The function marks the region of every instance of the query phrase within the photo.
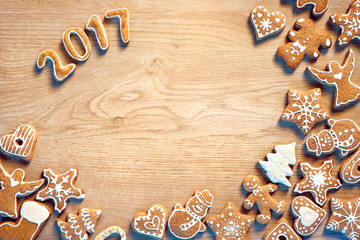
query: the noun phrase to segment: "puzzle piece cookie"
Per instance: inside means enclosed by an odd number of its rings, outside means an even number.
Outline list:
[[[260,212],[256,217],[256,221],[262,224],[266,224],[270,221],[271,217],[271,210],[272,210],[279,214],[283,214],[287,208],[287,202],[283,201],[278,202],[274,200],[270,194],[278,189],[277,185],[271,183],[266,185],[260,185],[260,181],[259,178],[253,175],[249,175],[244,178],[243,183],[244,188],[247,192],[251,192],[244,202],[244,207],[247,209],[252,209],[256,203]]]
[[[322,15],[328,8],[329,0],[297,0],[296,5],[297,8],[300,9],[304,8],[309,5],[310,5],[314,8],[312,8],[312,13],[313,15],[318,17]]]
[[[265,232],[264,237],[263,235],[263,240],[277,240],[282,239],[279,237],[283,237],[283,239],[300,240],[301,240],[301,238],[294,230],[288,222],[283,218],[279,220],[278,223]]]
[[[277,51],[277,55],[284,60],[287,66],[292,69],[296,68],[304,58],[305,54],[315,60],[321,55],[319,50],[320,46],[326,49],[330,48],[332,44],[331,38],[329,34],[324,31],[316,30],[314,22],[310,19],[306,18],[298,18],[294,26],[301,29],[296,31],[290,30],[288,33],[288,37],[291,42],[290,42],[279,47]]]
[[[125,231],[121,228],[117,226],[110,226],[101,232],[96,236],[94,240],[104,240],[110,237],[116,236],[120,237],[120,240],[127,240]]]
[[[355,153],[343,161],[342,165],[341,165],[339,173],[342,180],[347,183],[352,184],[356,183],[360,181],[360,149],[358,149]]]

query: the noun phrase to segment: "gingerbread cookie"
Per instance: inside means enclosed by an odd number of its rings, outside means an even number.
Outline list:
[[[213,195],[206,189],[202,191],[196,191],[193,197],[190,198],[187,202],[185,208],[180,205],[179,203],[175,205],[173,210],[169,218],[168,222],[168,226],[171,233],[178,238],[183,239],[189,239],[195,236],[200,232],[204,232],[206,229],[206,227],[202,220],[206,215],[209,209],[212,205],[213,199]]]
[[[266,176],[274,183],[281,183],[288,187],[291,187],[291,183],[289,181],[285,176],[292,176],[293,174],[292,170],[288,165],[296,165],[295,148],[296,143],[294,142],[286,145],[279,145],[275,146],[275,153],[269,153],[265,156],[269,161],[258,161],[260,165],[266,172]]]
[[[342,156],[346,156],[350,152],[355,150],[359,147],[360,143],[360,128],[353,121],[349,120],[339,120],[329,119],[328,124],[331,128],[327,130],[323,130],[317,135],[312,134],[306,141],[306,147],[309,152],[317,155],[315,156],[319,156],[324,154],[328,154],[332,153],[335,149],[339,150]]]
[[[89,40],[86,34],[82,29],[76,27],[73,27],[66,29],[62,37],[63,44],[67,52],[70,56],[72,58],[75,60],[79,61],[83,61],[87,60],[90,55],[91,51],[91,45]],[[85,49],[85,53],[82,55],[80,55],[73,45],[71,38],[70,38],[73,34],[77,36],[81,41],[82,45]]]
[[[295,229],[297,233],[303,236],[308,236],[314,233],[319,226],[326,217],[326,211],[325,211],[310,200],[306,197],[302,196],[298,196],[292,201],[291,208],[292,212],[296,218],[294,225],[295,225]]]
[[[94,240],[104,240],[108,238],[109,237],[116,236],[120,237],[120,240],[126,240],[126,235],[125,231],[121,228],[117,226],[111,226],[106,229],[98,234],[95,238]]]
[[[298,235],[287,221],[283,218],[279,220],[278,223],[265,232],[264,237],[263,235],[263,240],[278,240],[282,238],[279,237],[283,237],[282,239],[301,240],[302,238]]]
[[[294,192],[299,193],[309,192],[312,193],[316,203],[322,206],[324,205],[327,199],[327,194],[328,190],[333,189],[338,189],[342,186],[339,180],[332,177],[330,173],[333,167],[333,160],[331,159],[323,162],[320,166],[316,167],[312,167],[309,163],[305,162],[299,163],[299,168],[302,174],[302,175],[306,177],[295,185]]]
[[[332,214],[327,224],[326,229],[333,231],[342,233],[345,237],[351,240],[358,240],[360,235],[359,221],[360,217],[360,197],[356,197],[351,199],[331,198],[331,208]]]
[[[290,30],[288,33],[288,37],[291,42],[283,45],[278,48],[277,53],[278,56],[283,59],[288,67],[293,69],[297,67],[304,58],[305,54],[312,58],[316,60],[320,55],[319,50],[320,46],[326,49],[330,48],[332,44],[331,38],[329,34],[324,31],[320,31],[315,29],[315,24],[311,19],[305,18],[298,18],[294,26],[301,29],[297,31]]]
[[[53,67],[53,75],[56,81],[63,81],[73,73],[77,67],[76,64],[71,63],[64,66],[62,63],[60,58],[56,52],[50,49],[47,49],[42,51],[39,55],[37,59],[37,67],[40,69],[44,68],[47,61],[48,60],[52,61]]]
[[[327,71],[322,71],[311,67],[307,67],[308,73],[316,80],[321,83],[331,87],[335,87],[335,99],[333,103],[334,108],[346,106],[360,99],[360,86],[358,86],[351,81],[352,76],[355,68],[355,57],[353,51],[349,49],[345,60],[342,66],[335,61],[331,61],[327,66]]]
[[[13,134],[6,135],[0,138],[0,148],[5,154],[10,155],[24,159],[29,161],[32,159],[34,150],[38,137],[36,132],[34,128],[28,125],[20,125]]]
[[[257,6],[251,13],[251,21],[253,26],[255,30],[257,40],[260,40],[268,37],[272,35],[280,32],[284,29],[286,22],[286,18],[284,14],[278,11],[277,11],[270,13],[268,11],[265,7],[261,6]]]
[[[27,196],[37,191],[44,183],[44,179],[42,179],[35,181],[28,182],[24,182],[25,174],[22,169],[17,169],[11,174],[8,173],[0,163],[0,198],[1,202],[0,207],[0,216],[12,218],[16,219],[18,216],[17,202],[17,198]]]
[[[167,217],[168,214],[166,208],[162,205],[158,204],[154,204],[156,205],[153,205],[148,209],[147,213],[143,212],[137,213],[133,218],[131,224],[133,229],[137,232],[148,237],[151,237],[157,239],[163,239],[165,236],[165,232]]]
[[[253,224],[255,219],[249,216],[241,214],[240,213],[233,204],[229,200],[222,209],[221,213],[207,220],[206,223],[215,234],[215,239],[218,240],[244,239],[247,239],[247,235],[249,230]]]
[[[329,0],[297,0],[296,5],[296,6],[298,9],[302,9],[309,5],[310,5],[314,8],[312,8],[312,13],[313,15],[318,17],[324,13],[328,8]]]
[[[37,235],[39,234],[43,227],[50,217],[52,213],[51,209],[44,204],[34,201],[25,201],[22,206],[20,212],[20,219],[16,223],[12,222],[3,222],[0,226],[0,239],[5,240],[32,240],[36,239]]]
[[[44,201],[50,199],[54,201],[55,206],[54,208],[59,214],[63,212],[67,205],[68,200],[72,198],[80,200],[86,198],[83,190],[76,187],[74,183],[78,175],[78,170],[74,168],[70,168],[65,174],[60,174],[55,171],[51,169],[43,169],[43,174],[47,181],[47,186],[38,193],[35,200]]]
[[[86,29],[95,33],[97,41],[99,45],[102,50],[107,50],[109,47],[109,45],[107,33],[100,19],[97,15],[94,15],[90,17],[86,25]]]
[[[249,175],[244,178],[243,183],[243,188],[247,191],[252,193],[245,199],[244,204],[245,209],[251,209],[256,203],[260,213],[256,217],[256,221],[262,224],[266,224],[270,221],[271,217],[271,210],[272,210],[279,214],[283,214],[287,208],[287,202],[283,201],[278,202],[274,200],[270,194],[271,193],[277,190],[278,186],[275,184],[260,185],[260,181],[259,178],[253,175]]]
[[[89,239],[88,234],[94,232],[94,228],[102,212],[101,210],[95,209],[81,208],[78,215],[72,214],[68,214],[67,218],[67,222],[63,221],[59,219],[55,219],[60,231],[60,235],[62,240],[85,240]]]
[[[120,28],[121,38],[122,42],[127,44],[130,40],[130,36],[129,17],[129,11],[125,8],[119,8],[121,9],[111,10],[110,10],[105,13],[105,17],[108,19],[115,18],[119,20],[120,22]]]
[[[337,42],[338,46],[345,46],[349,44],[353,39],[360,39],[360,33],[359,29],[360,21],[359,15],[360,9],[360,0],[356,0],[351,3],[351,4],[348,10],[347,14],[335,14],[329,17],[330,22],[334,24],[339,26],[341,28],[341,32],[338,37]]]
[[[282,120],[295,123],[302,132],[306,134],[310,131],[317,122],[320,122],[329,118],[329,116],[321,102],[321,88],[316,88],[305,92],[293,89],[289,89],[288,94],[288,104],[283,112],[280,117]]]
[[[342,180],[347,183],[352,184],[356,183],[360,181],[360,149],[358,149],[354,154],[345,160],[343,162],[340,169],[339,173]]]

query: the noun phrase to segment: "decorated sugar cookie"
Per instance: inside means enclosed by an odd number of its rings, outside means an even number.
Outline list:
[[[296,165],[295,148],[296,143],[294,142],[286,145],[279,145],[275,146],[275,153],[269,153],[265,156],[269,161],[258,161],[260,165],[266,172],[266,176],[274,183],[281,183],[288,187],[291,187],[291,183],[289,181],[285,176],[292,176],[293,172],[289,165]]]
[[[156,205],[152,205],[148,210],[147,213],[143,212],[137,213],[133,218],[131,224],[133,229],[137,232],[148,237],[151,237],[157,239],[163,239],[165,236],[165,232],[167,217],[167,211],[165,207],[159,204],[154,204]]]
[[[335,109],[336,108],[346,106],[353,102],[360,100],[360,86],[354,84],[351,80],[355,67],[355,56],[352,50],[349,49],[345,60],[342,66],[335,61],[331,61],[327,66],[327,70],[325,71],[318,70],[311,67],[307,67],[308,73],[316,80],[321,83],[331,87],[335,87],[335,93],[333,105]]]
[[[286,18],[284,14],[278,11],[270,13],[268,11],[265,7],[261,6],[257,6],[251,13],[251,21],[255,30],[257,40],[260,40],[265,38],[282,31],[284,29],[286,22]]]
[[[264,237],[263,235],[263,240],[277,240],[282,239],[279,237],[283,237],[283,239],[300,240],[302,239],[294,230],[288,222],[283,218],[279,220],[278,223],[265,232]]]
[[[24,182],[25,174],[22,169],[17,169],[11,174],[8,173],[0,163],[0,216],[12,218],[16,219],[18,217],[17,200],[20,197],[24,197],[29,195],[37,191],[44,183],[44,178],[36,181]]]
[[[301,29],[297,31],[290,30],[288,33],[288,37],[291,42],[290,42],[279,47],[277,51],[277,55],[284,60],[287,66],[292,69],[296,68],[304,58],[305,54],[315,60],[321,55],[319,50],[320,46],[326,49],[330,48],[332,45],[331,37],[328,33],[324,31],[316,30],[314,22],[310,19],[306,18],[298,18],[294,26]]]
[[[325,211],[310,200],[306,197],[302,196],[297,196],[299,197],[294,198],[291,205],[291,209],[296,218],[294,225],[295,225],[295,229],[297,233],[303,236],[308,236],[314,233],[325,218],[326,216],[326,211]]]
[[[67,205],[68,200],[72,198],[80,200],[84,199],[85,195],[83,190],[76,187],[74,183],[78,175],[78,170],[74,168],[69,169],[66,173],[60,174],[53,170],[48,168],[43,169],[43,174],[47,181],[47,186],[38,193],[35,200],[44,201],[50,199],[54,202],[55,206],[54,208],[58,213],[62,213],[65,209]]]
[[[106,240],[107,238],[115,236],[120,237],[120,240],[126,240],[126,235],[125,231],[121,228],[117,226],[111,226],[106,229],[98,234],[95,238],[94,240]]]
[[[121,9],[110,10],[105,13],[105,17],[109,19],[114,18],[118,19],[120,22],[120,27],[121,39],[123,43],[128,43],[130,40],[130,36],[129,17],[129,11],[125,8],[119,8]]]
[[[288,104],[283,112],[280,117],[282,120],[295,123],[300,130],[305,134],[309,132],[317,122],[320,122],[329,118],[329,115],[326,111],[322,104],[321,99],[321,88],[316,88],[305,92],[293,89],[289,89],[288,94]]]
[[[360,197],[356,197],[351,199],[331,198],[331,209],[332,213],[328,222],[326,229],[336,232],[342,233],[347,239],[352,240],[358,240],[360,235],[359,221],[360,217]]]
[[[351,4],[346,14],[335,14],[330,16],[329,19],[330,22],[340,27],[341,28],[341,32],[339,36],[338,35],[337,44],[340,46],[345,46],[349,44],[353,39],[360,39],[360,32],[358,28],[360,21],[359,15],[360,9],[360,0],[356,0],[351,3]]]
[[[317,155],[315,156],[319,156],[332,153],[335,149],[339,150],[342,156],[346,156],[350,152],[354,151],[359,147],[360,143],[360,129],[356,123],[351,120],[339,120],[329,119],[328,122],[330,129],[323,130],[316,135],[312,134],[306,141],[306,147],[309,152]]]
[[[249,175],[244,178],[243,182],[243,186],[246,191],[251,192],[244,202],[244,206],[247,210],[253,208],[256,203],[260,213],[256,217],[256,221],[261,224],[266,224],[270,221],[271,217],[271,209],[278,214],[282,214],[286,211],[287,207],[287,202],[283,201],[278,202],[269,194],[277,190],[278,186],[275,184],[260,185],[260,181],[259,178],[253,175]]]
[[[34,201],[25,201],[22,206],[20,212],[20,219],[16,223],[12,222],[3,222],[0,226],[0,239],[5,240],[32,240],[36,239],[37,235],[39,234],[43,227],[50,217],[52,213],[51,209],[44,204]]]
[[[70,56],[72,58],[75,60],[79,61],[83,61],[87,60],[90,55],[91,51],[91,45],[89,40],[86,34],[82,29],[76,27],[73,27],[66,29],[62,37],[63,44],[67,52]],[[82,45],[85,49],[85,53],[81,55],[79,53],[75,48],[70,37],[74,34],[81,40]]]
[[[297,8],[300,9],[304,8],[309,5],[313,6],[312,10],[312,14],[315,16],[319,16],[323,14],[328,8],[329,0],[297,0],[296,5]]]
[[[343,161],[339,173],[341,178],[345,183],[352,184],[356,183],[360,181],[360,149],[358,149],[355,153]]]
[[[246,239],[247,239],[247,234],[249,230],[253,224],[255,219],[254,218],[240,213],[236,208],[231,202],[227,202],[223,208],[221,213],[207,220],[206,223],[215,234],[215,239],[218,240]]]
[[[53,66],[53,75],[56,81],[63,81],[72,74],[75,70],[77,66],[76,64],[71,63],[64,66],[62,63],[60,58],[56,52],[50,49],[47,49],[42,51],[39,55],[37,59],[37,67],[40,69],[44,68],[48,60],[52,62]]]
[[[342,186],[339,180],[332,177],[330,173],[333,167],[333,159],[324,161],[319,167],[312,167],[309,163],[305,162],[299,163],[299,168],[305,178],[303,179],[295,185],[294,192],[298,193],[311,192],[314,198],[315,198],[315,202],[320,205],[323,206],[327,200],[327,192],[331,189],[338,189]]]
[[[4,135],[0,140],[0,148],[5,154],[15,156],[30,161],[32,158],[34,150],[38,137],[36,132],[34,128],[28,125],[20,125],[13,134]]]
[[[173,210],[169,218],[168,222],[168,226],[171,233],[176,237],[180,239],[189,239],[194,237],[200,232],[204,232],[206,229],[206,227],[202,220],[207,214],[208,210],[212,205],[213,199],[213,195],[206,189],[202,191],[196,191],[193,197],[190,198],[187,202],[185,208],[180,205],[179,203],[175,205]]]
[[[107,50],[109,47],[109,45],[107,33],[98,15],[92,15],[89,19],[86,25],[86,29],[95,33],[97,41],[99,45],[102,50]]]
[[[67,217],[67,222],[56,218],[56,222],[58,226],[60,231],[60,235],[62,240],[85,240],[89,239],[88,233],[94,233],[94,228],[102,212],[101,210],[95,209],[82,208],[79,212],[79,215],[72,214],[70,213]]]

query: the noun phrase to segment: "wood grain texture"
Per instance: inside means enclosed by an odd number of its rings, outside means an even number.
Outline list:
[[[31,164],[3,159],[2,163],[10,171],[19,167],[25,169],[28,181],[39,178],[44,167],[50,167],[62,173],[73,167],[78,168],[80,173],[76,185],[85,189],[87,197],[81,202],[71,201],[61,219],[71,212],[77,213],[80,207],[101,208],[103,212],[92,238],[108,226],[117,225],[125,229],[130,239],[144,239],[130,229],[130,220],[135,213],[146,210],[152,203],[161,203],[170,211],[176,202],[185,203],[195,190],[209,189],[216,197],[208,216],[216,215],[229,199],[245,213],[255,217],[257,210],[246,211],[241,206],[247,194],[241,187],[243,177],[249,174],[257,174],[264,183],[269,182],[256,164],[278,144],[285,144],[296,141],[297,160],[319,165],[322,161],[304,153],[304,136],[292,125],[278,120],[286,104],[288,88],[307,90],[321,86],[304,73],[307,65],[323,69],[330,60],[343,61],[348,48],[333,47],[327,51],[322,51],[316,63],[306,58],[295,71],[289,71],[275,55],[276,49],[287,41],[286,35],[298,17],[310,17],[310,12],[294,10],[294,0],[223,0],[175,0],[73,1],[31,1],[11,0],[0,3],[0,87],[1,91],[0,110],[0,134],[12,133],[19,124],[26,123],[35,127],[40,135]],[[49,65],[41,71],[36,70],[35,61],[42,49],[50,48],[58,52],[65,63],[72,62],[61,43],[61,36],[68,27],[84,28],[89,17],[95,13],[103,19],[106,10],[127,7],[130,12],[131,41],[127,48],[121,47],[117,22],[105,20],[104,25],[109,36],[110,48],[105,53],[98,50],[93,33],[88,33],[93,49],[86,63],[79,64],[73,76],[61,84],[52,81]],[[264,5],[271,11],[280,10],[287,16],[287,24],[284,31],[275,37],[259,42],[255,40],[248,18],[251,10],[259,5]],[[334,42],[339,30],[326,23],[330,14],[344,13],[352,0],[330,0],[329,10],[315,22],[317,29],[327,30]],[[323,87],[323,103],[335,119],[349,118],[359,123],[360,106],[356,105],[341,111],[331,111],[333,89]],[[39,240],[56,239],[55,213],[38,236]],[[358,183],[330,193],[329,197],[352,197],[360,192]],[[267,226],[255,224],[249,232],[249,239],[261,239],[265,229],[276,223],[279,216],[275,216]],[[328,217],[311,239],[338,239],[342,236],[324,231]],[[282,188],[272,195],[277,199],[285,199],[289,204],[295,195],[292,191]],[[293,185],[302,178],[296,166],[290,180]],[[360,64],[357,60],[353,81],[360,84]],[[342,160],[333,154],[336,164],[332,173],[336,176]],[[198,239],[213,239],[213,234],[207,231]],[[349,45],[360,56],[357,40]],[[325,127],[323,123],[316,125],[313,134]],[[287,211],[284,216],[292,222],[292,215]],[[175,239],[168,234],[166,239]],[[327,202],[325,209],[330,210]]]

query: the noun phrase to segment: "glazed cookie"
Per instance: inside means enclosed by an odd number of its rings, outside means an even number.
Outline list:
[[[318,17],[322,15],[328,8],[329,0],[297,0],[296,5],[296,6],[298,9],[302,9],[309,5],[310,5],[314,8],[312,8],[312,13],[313,15]]]
[[[321,88],[317,88],[304,92],[293,89],[288,89],[288,104],[283,112],[280,117],[282,120],[295,123],[302,132],[306,134],[310,131],[317,122],[320,122],[329,118],[329,116],[321,102]]]
[[[35,200],[44,201],[50,199],[54,201],[55,206],[54,208],[59,214],[63,212],[67,205],[68,200],[72,198],[80,200],[86,198],[83,190],[76,187],[74,183],[78,175],[78,170],[74,168],[69,169],[66,173],[60,174],[55,171],[51,169],[45,168],[43,170],[43,174],[47,181],[47,186],[38,193]]]
[[[122,42],[127,44],[130,40],[130,36],[129,17],[129,11],[125,8],[119,8],[121,9],[111,10],[110,10],[105,13],[105,17],[108,19],[114,18],[119,19],[120,23],[120,28],[121,38]]]
[[[278,223],[265,232],[264,237],[263,235],[263,240],[277,240],[282,239],[279,237],[283,237],[283,239],[300,240],[302,239],[294,230],[288,222],[283,218],[279,220]]]
[[[40,69],[44,68],[47,61],[48,60],[52,62],[53,66],[53,75],[56,81],[62,81],[64,80],[72,74],[75,70],[77,66],[76,64],[71,63],[64,66],[62,63],[60,58],[56,52],[50,49],[47,49],[42,51],[39,55],[37,59],[37,67]]]
[[[276,184],[260,185],[260,181],[259,178],[253,175],[249,175],[244,178],[243,183],[243,188],[247,191],[252,193],[245,199],[244,204],[245,209],[251,209],[256,203],[260,212],[256,217],[257,222],[262,224],[266,224],[270,221],[271,217],[271,210],[272,210],[279,214],[283,214],[287,208],[287,203],[284,201],[276,202],[269,193],[276,191],[278,187]]]
[[[13,134],[6,135],[0,138],[0,148],[5,154],[15,156],[29,161],[32,159],[34,150],[37,140],[38,136],[34,128],[28,125],[20,125]]]
[[[358,240],[360,235],[359,221],[360,215],[360,197],[356,197],[352,199],[331,198],[331,209],[332,213],[327,224],[326,229],[336,232],[342,233],[347,239],[354,240]]]
[[[120,237],[120,240],[126,240],[126,235],[125,231],[121,228],[117,226],[111,226],[106,229],[98,234],[95,238],[94,240],[104,240],[110,237],[116,236]]]
[[[274,183],[281,183],[288,187],[291,187],[291,183],[289,181],[285,176],[292,176],[293,174],[292,170],[288,165],[296,165],[295,148],[296,143],[294,142],[286,145],[279,145],[275,146],[275,153],[269,153],[265,156],[269,161],[258,161],[260,165],[266,172],[266,176]]]
[[[280,32],[284,29],[286,22],[286,18],[284,14],[278,11],[270,13],[268,11],[265,7],[261,6],[257,6],[251,13],[251,21],[253,26],[255,30],[257,40],[260,40],[268,37],[272,35]]]
[[[101,210],[95,209],[82,208],[79,212],[79,215],[72,214],[70,213],[67,217],[67,222],[63,221],[59,219],[55,219],[60,231],[60,235],[62,240],[85,240],[89,239],[88,233],[94,233],[94,228],[102,212]]]
[[[241,214],[231,202],[227,202],[223,208],[221,213],[207,220],[206,223],[215,234],[215,239],[218,240],[244,239],[243,240],[247,239],[248,232],[253,224],[255,219],[249,216]]]
[[[347,183],[352,184],[356,183],[360,181],[360,149],[358,149],[353,155],[348,158],[344,160],[341,166],[339,173],[342,180]]]
[[[22,206],[20,212],[20,219],[16,223],[10,222],[3,222],[0,226],[0,239],[5,240],[32,240],[36,239],[37,235],[39,234],[43,227],[50,217],[52,213],[51,209],[44,204],[34,201],[25,201]]]
[[[148,210],[147,213],[143,212],[137,213],[133,218],[131,224],[133,229],[137,232],[148,237],[151,237],[157,239],[162,239],[165,237],[165,233],[166,223],[168,215],[166,208],[162,205],[158,204],[154,204],[156,205],[152,205]]]
[[[326,217],[326,211],[325,211],[310,200],[306,197],[302,196],[298,196],[292,201],[291,208],[292,212],[296,218],[294,225],[295,225],[295,229],[297,233],[303,236],[309,236],[314,233],[319,226]]]
[[[329,34],[324,31],[320,31],[315,29],[315,24],[311,19],[305,18],[298,18],[294,26],[301,29],[297,31],[290,30],[288,33],[288,37],[291,42],[283,45],[278,48],[277,53],[278,56],[283,59],[288,67],[293,69],[297,67],[304,58],[305,54],[312,58],[316,60],[320,55],[319,48],[320,46],[326,49],[330,48],[332,44],[331,38]]]
[[[90,55],[91,51],[91,45],[89,40],[86,34],[82,29],[76,27],[73,27],[66,29],[62,37],[63,44],[67,52],[70,56],[72,58],[75,60],[79,61],[83,61],[87,60]],[[81,40],[82,45],[85,49],[85,53],[81,55],[78,52],[75,48],[70,37],[74,34]]]
[[[307,67],[308,73],[316,80],[321,83],[331,87],[335,87],[335,98],[333,102],[333,107],[336,108],[346,106],[360,99],[360,86],[358,86],[351,81],[355,66],[355,57],[353,51],[349,49],[345,60],[342,66],[335,61],[331,61],[327,66],[327,70],[325,71],[318,70],[311,67]]]
[[[312,167],[309,163],[305,162],[299,162],[299,168],[302,174],[302,175],[306,177],[295,185],[294,192],[299,193],[309,192],[312,193],[316,203],[322,206],[324,205],[327,199],[327,194],[328,190],[333,189],[338,189],[342,186],[339,180],[333,178],[330,173],[333,168],[333,159],[324,161],[319,167]]]
[[[0,198],[1,202],[0,207],[0,216],[12,218],[16,219],[18,216],[17,202],[17,198],[27,196],[37,191],[44,183],[44,179],[42,179],[35,181],[28,182],[24,182],[25,174],[22,169],[17,169],[11,174],[8,173],[0,163]]]
[[[335,149],[339,150],[342,156],[346,156],[350,152],[354,151],[359,147],[360,143],[360,129],[357,124],[350,120],[339,120],[329,119],[328,122],[330,129],[326,130],[323,130],[317,135],[312,134],[306,141],[306,147],[309,152],[317,155],[315,156],[320,156],[324,154],[328,154],[332,153]]]
[[[179,203],[175,205],[173,210],[169,218],[168,222],[168,226],[171,233],[175,236],[180,239],[189,239],[195,236],[200,232],[204,232],[206,229],[206,227],[202,220],[207,214],[208,210],[212,205],[213,199],[213,195],[206,189],[202,191],[196,191],[193,197],[190,198],[187,202],[185,208],[180,205]]]
[[[329,18],[330,22],[334,24],[339,26],[341,28],[341,32],[339,36],[338,35],[337,44],[340,46],[345,46],[349,44],[353,39],[360,39],[360,32],[358,28],[360,21],[359,15],[360,9],[360,0],[356,0],[351,3],[351,4],[348,10],[347,14],[335,14],[330,16]]]
[[[107,33],[100,19],[97,15],[94,15],[90,17],[86,25],[86,29],[95,33],[96,38],[99,45],[102,50],[107,50],[109,47],[109,45]]]

